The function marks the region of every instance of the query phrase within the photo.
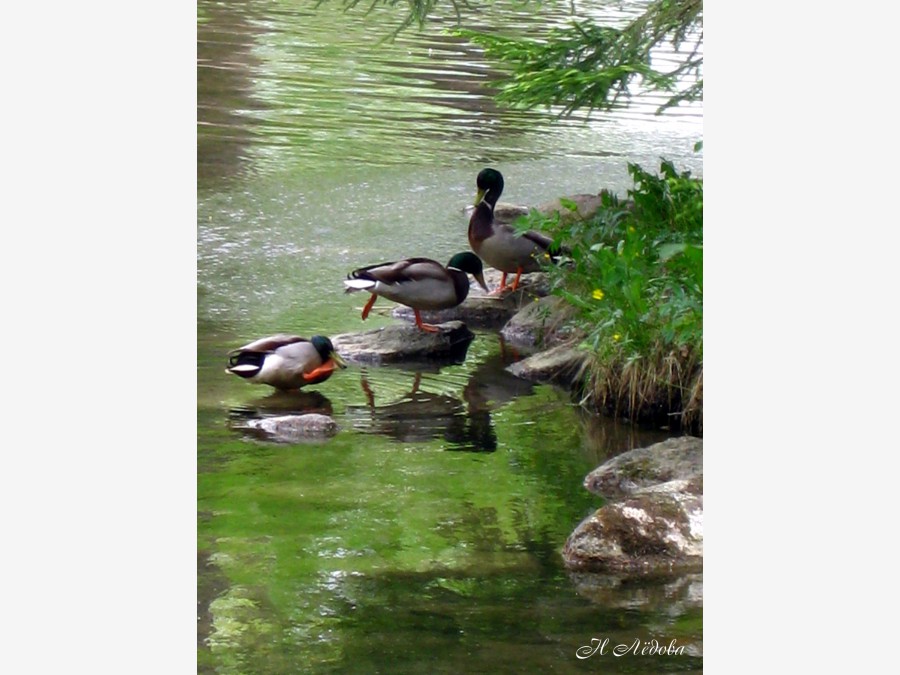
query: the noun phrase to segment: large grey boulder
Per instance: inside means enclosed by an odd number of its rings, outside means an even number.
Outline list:
[[[435,333],[423,331],[413,324],[401,323],[358,333],[341,334],[333,337],[332,342],[339,355],[349,362],[360,364],[372,364],[425,361],[432,359],[463,360],[474,335],[463,322],[457,321],[451,321],[438,324],[439,332]]]
[[[581,571],[628,573],[655,573],[702,568],[703,546],[702,439],[687,437],[679,439],[671,439],[647,448],[633,450],[610,460],[588,475],[584,485],[593,492],[600,492],[605,496],[619,496],[618,500],[605,505],[580,523],[566,541],[562,558],[569,569]]]
[[[606,505],[580,523],[566,541],[563,551],[564,562],[569,569],[579,570],[634,573],[667,572],[702,566],[703,540],[702,516],[703,510],[702,497],[678,491],[656,491],[638,494],[618,502]]]
[[[589,473],[583,484],[588,491],[606,498],[619,498],[633,494],[638,490],[673,481],[681,481],[685,489],[702,494],[703,458],[702,439],[690,436],[684,436],[666,440],[648,447],[635,449],[613,458]]]

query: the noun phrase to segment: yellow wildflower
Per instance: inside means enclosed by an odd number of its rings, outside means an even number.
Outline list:
[[[604,296],[604,292],[600,289],[594,289],[592,295],[593,298],[597,300],[602,300]]]
[[[621,335],[617,333],[612,336],[614,341],[618,341],[621,339]]]

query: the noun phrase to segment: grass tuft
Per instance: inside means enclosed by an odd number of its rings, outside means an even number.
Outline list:
[[[702,179],[692,177],[689,172],[679,173],[671,163],[662,161],[659,175],[652,174],[631,163],[628,168],[635,182],[624,201],[604,190],[600,210],[588,220],[545,218],[534,212],[516,222],[520,229],[540,229],[552,233],[556,242],[566,242],[568,257],[550,270],[553,292],[577,310],[575,322],[584,336],[580,346],[592,355],[583,381],[582,402],[619,417],[702,433],[702,395],[703,349],[702,308],[703,232]]]

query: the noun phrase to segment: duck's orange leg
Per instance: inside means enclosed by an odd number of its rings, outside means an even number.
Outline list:
[[[369,314],[377,298],[377,294],[372,294],[369,300],[363,308],[361,317],[364,321]]]
[[[440,330],[439,328],[433,325],[423,323],[420,314],[419,310],[414,308],[413,310],[415,315],[416,325],[422,330],[426,332],[438,333]]]
[[[517,270],[516,276],[511,287],[513,291],[517,290],[522,272],[522,267],[518,267]]]
[[[506,272],[502,272],[501,280],[499,288],[496,289],[488,295],[500,295],[506,290],[507,286],[506,287],[507,274]]]
[[[328,379],[337,367],[336,363],[331,358],[328,361],[316,368],[302,375],[303,379],[308,383],[318,383]]]

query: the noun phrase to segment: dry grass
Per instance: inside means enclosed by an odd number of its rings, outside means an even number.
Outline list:
[[[591,359],[586,372],[582,402],[618,418],[626,418],[630,421],[676,427],[702,436],[702,362],[687,347],[677,351],[661,352],[648,357],[604,361],[598,355]]]

